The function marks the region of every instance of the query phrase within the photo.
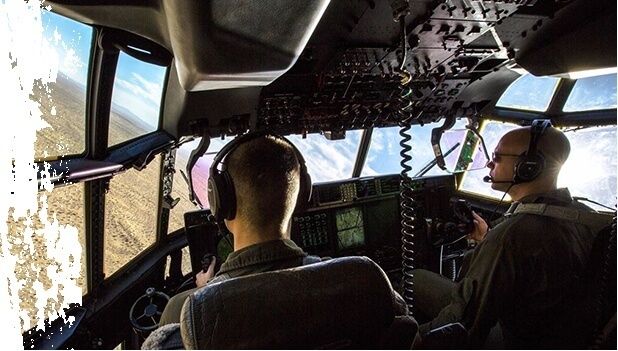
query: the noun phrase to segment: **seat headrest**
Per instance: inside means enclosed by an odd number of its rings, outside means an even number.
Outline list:
[[[396,298],[389,281],[382,269],[367,257],[344,257],[294,268],[239,277],[209,285],[199,290],[186,300],[181,317],[181,333],[186,349],[259,349],[338,348],[342,346],[357,348],[377,347],[376,338],[392,324],[395,316],[394,303]]]

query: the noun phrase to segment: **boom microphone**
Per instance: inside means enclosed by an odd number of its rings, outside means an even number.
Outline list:
[[[487,176],[483,177],[483,182],[488,183],[510,183],[515,184],[515,182],[513,181],[496,181],[490,176]]]

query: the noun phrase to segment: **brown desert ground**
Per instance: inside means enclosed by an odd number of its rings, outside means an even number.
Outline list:
[[[106,202],[104,250],[105,273],[108,277],[155,242],[156,235],[159,176],[162,158],[158,157],[142,171],[131,169],[114,177],[110,183],[110,189],[106,196]],[[37,140],[35,144],[35,157],[45,157],[81,154],[85,148],[85,88],[59,73],[56,83],[49,83],[49,89],[41,85],[35,85],[31,99],[39,103],[42,118],[51,126],[37,132]],[[47,256],[47,243],[41,231],[44,225],[37,213],[32,216],[32,248],[21,239],[26,231],[25,218],[12,220],[12,211],[7,216],[12,247],[8,249],[26,262],[34,263],[15,266],[15,275],[26,284],[19,292],[20,308],[28,313],[30,320],[23,321],[22,330],[26,330],[37,324],[34,302],[37,295],[32,283],[39,280],[47,290],[54,282],[46,273],[47,267],[56,265],[56,258]],[[84,186],[80,183],[55,188],[52,192],[39,192],[39,200],[43,194],[47,195],[48,221],[55,215],[60,225],[69,225],[77,228],[79,240],[83,249],[85,244],[84,221]],[[144,126],[120,112],[122,108],[114,108],[110,123],[110,146],[146,133]],[[174,178],[172,197],[182,199],[170,214],[169,232],[184,228],[183,212],[197,209],[188,199],[187,185],[178,171]],[[81,251],[81,273],[77,283],[86,294],[85,249]],[[54,313],[63,302],[61,289],[56,301],[48,301],[46,312]],[[176,161],[186,163],[186,156],[179,153]]]

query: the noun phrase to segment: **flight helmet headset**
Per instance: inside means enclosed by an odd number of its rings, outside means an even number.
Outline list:
[[[531,136],[530,142],[528,150],[519,155],[514,164],[514,177],[513,182],[516,183],[529,182],[537,178],[543,171],[546,165],[545,159],[542,154],[537,149],[539,138],[544,134],[546,130],[551,124],[550,120],[534,120],[530,128]]]
[[[217,221],[230,220],[234,218],[236,213],[236,200],[234,184],[232,179],[223,160],[239,146],[252,140],[262,137],[271,136],[284,141],[290,145],[300,166],[300,187],[295,211],[301,210],[308,204],[311,196],[312,186],[311,178],[307,170],[304,158],[298,149],[285,137],[267,132],[251,132],[237,137],[224,146],[216,155],[210,168],[210,174],[208,182],[208,199],[210,204],[211,212]],[[217,169],[219,164],[221,164],[221,170]]]

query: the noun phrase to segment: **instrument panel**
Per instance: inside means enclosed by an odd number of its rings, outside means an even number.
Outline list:
[[[337,257],[359,255],[367,256],[380,265],[390,277],[396,279],[401,272],[402,262],[401,236],[402,216],[400,205],[400,174],[358,178],[313,184],[312,200],[309,208],[292,216],[291,239],[309,254],[325,257]],[[230,235],[225,228],[211,221],[210,210],[199,210],[185,213],[185,231],[189,245],[193,271],[201,271],[201,260],[205,253],[214,253],[225,260],[231,249],[224,237]],[[445,218],[450,215],[448,201],[455,190],[455,178],[451,175],[413,179],[410,184],[414,198],[422,212],[415,214],[422,218]],[[424,247],[425,237],[419,236],[420,247]],[[423,252],[419,250],[421,257]]]
[[[291,238],[308,253],[320,256],[336,257],[354,255],[364,255],[372,258],[386,270],[397,270],[400,266],[400,247],[399,234],[400,230],[399,195],[399,175],[358,178],[342,181],[319,183],[313,186],[312,204],[308,211],[293,215]]]
[[[378,263],[386,272],[395,274],[400,271],[402,262],[401,239],[402,217],[400,205],[400,174],[360,178],[315,184],[313,188],[312,207],[302,213],[298,213],[293,216],[291,238],[308,253],[320,256],[337,257],[355,255],[368,256]],[[443,217],[449,214],[448,200],[456,188],[453,175],[413,179],[410,185],[415,201],[419,203],[422,213],[416,214],[421,217]],[[421,236],[420,241],[425,241]]]

